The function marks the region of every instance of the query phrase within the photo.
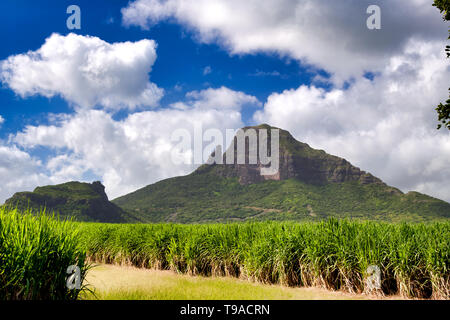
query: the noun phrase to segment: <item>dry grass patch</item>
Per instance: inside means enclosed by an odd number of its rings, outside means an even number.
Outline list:
[[[319,300],[368,299],[373,299],[378,297],[363,295],[356,295],[330,291],[318,288],[293,288],[276,285],[268,285],[256,283],[229,277],[208,277],[184,275],[169,271],[143,269],[127,266],[107,265],[103,264],[95,266],[88,274],[87,281],[96,295],[86,294],[83,299],[130,300],[249,300],[253,299],[260,300]]]

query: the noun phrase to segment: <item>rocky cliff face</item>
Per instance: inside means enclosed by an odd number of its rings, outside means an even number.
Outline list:
[[[266,125],[243,128],[244,133],[253,128],[259,138],[259,130],[264,129],[269,133],[266,142],[270,153],[271,138],[270,129],[279,129],[279,169],[277,174],[271,175],[261,175],[261,169],[266,166],[261,164],[259,157],[256,164],[249,164],[249,139],[246,140],[245,157],[245,164],[237,164],[237,138],[235,137],[234,147],[227,150],[223,155],[223,159],[224,164],[218,164],[204,165],[198,169],[199,172],[210,171],[222,177],[238,177],[240,183],[246,185],[261,182],[267,180],[285,180],[293,178],[298,179],[306,183],[315,184],[338,183],[353,181],[358,181],[362,184],[384,184],[381,180],[366,172],[361,170],[342,158],[328,154],[321,150],[314,149],[305,143],[295,140],[289,132]],[[227,154],[231,152],[234,153],[234,163],[230,164],[226,163]],[[259,152],[260,142],[258,137],[257,142],[257,152]]]

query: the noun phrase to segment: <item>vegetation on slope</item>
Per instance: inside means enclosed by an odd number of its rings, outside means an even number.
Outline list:
[[[261,163],[253,164],[239,164],[235,163],[204,165],[189,175],[160,181],[112,201],[130,214],[145,222],[179,222],[183,223],[258,220],[318,220],[329,217],[366,219],[388,221],[411,221],[418,222],[450,219],[450,204],[446,202],[415,192],[404,194],[399,190],[389,186],[379,179],[353,166],[346,160],[312,148],[306,144],[295,140],[289,132],[279,129],[279,145],[280,163],[278,174],[268,178],[260,175]],[[265,125],[247,127],[243,130],[278,129]],[[234,152],[235,160],[237,150],[235,141],[235,148],[230,147],[223,156],[226,160],[227,152]]]
[[[9,210],[5,208],[0,208],[0,300],[42,300],[66,300],[76,299],[80,290],[69,290],[66,285],[67,268],[72,265],[77,265],[81,272],[81,281],[85,276],[87,268],[85,263],[86,253],[79,245],[77,239],[78,234],[74,225],[69,222],[62,222],[44,214],[34,215],[28,213],[20,214],[15,210]]]
[[[84,223],[80,224],[83,245],[90,259],[98,262],[124,264],[141,267],[167,269],[194,275],[227,275],[269,283],[275,283],[293,286],[316,286],[353,292],[366,292],[370,289],[366,284],[366,271],[369,266],[376,265],[381,269],[382,290],[383,294],[398,294],[409,297],[428,297],[449,299],[450,281],[450,222],[427,224],[392,224],[372,222],[355,222],[332,219],[321,223],[281,223],[273,222],[230,224],[184,225],[167,224],[133,225],[119,225]]]
[[[314,185],[305,183],[297,179],[291,179],[279,181],[269,181],[247,185],[241,185],[236,178],[223,178],[211,173],[195,172],[187,176],[164,180],[112,201],[117,205],[144,222],[178,222],[185,223],[204,222],[280,220],[315,221],[328,217],[351,218],[386,221],[401,221],[420,222],[450,219],[450,204],[440,200],[418,193],[401,194],[395,189],[379,184],[363,184],[357,181]]]
[[[137,222],[127,215],[118,207],[109,201],[104,190],[104,186],[99,182],[91,183],[69,182],[63,184],[38,187],[32,192],[21,192],[17,193],[11,198],[6,201],[6,206],[15,208],[16,207],[21,211],[30,209],[36,213],[44,209],[48,212],[53,212],[65,218],[73,218],[79,221],[114,222]]]
[[[71,182],[53,186],[38,187],[32,192],[23,192],[17,193],[5,203],[11,207],[16,207],[20,210],[32,209],[38,211],[44,208],[49,212],[54,212],[64,217],[73,217],[79,221],[110,222],[177,222],[184,223],[277,220],[314,221],[331,217],[369,220],[423,222],[450,219],[450,204],[446,202],[415,192],[404,194],[399,190],[384,183],[379,179],[353,166],[346,160],[312,148],[306,144],[295,140],[289,132],[280,129],[280,165],[278,174],[268,177],[260,176],[261,164],[217,164],[200,166],[197,170],[186,176],[166,179],[109,202],[101,182],[87,183]],[[279,129],[264,125],[248,127],[243,130]],[[230,147],[227,152],[237,152]]]

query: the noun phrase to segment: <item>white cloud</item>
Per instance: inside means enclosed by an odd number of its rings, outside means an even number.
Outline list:
[[[237,92],[223,86],[216,89],[211,88],[200,91],[193,91],[186,94],[187,100],[184,104],[184,109],[188,108],[203,109],[214,109],[223,110],[230,109],[235,110],[240,109],[241,106],[249,104],[260,106],[262,105],[256,97],[248,95],[242,92]]]
[[[30,191],[36,186],[42,183],[47,183],[51,180],[44,174],[39,173],[42,168],[41,162],[37,159],[33,158],[27,153],[14,146],[7,146],[3,144],[0,144],[0,175],[2,178],[2,182],[0,185],[0,204],[14,193],[18,191]]]
[[[0,75],[1,81],[21,97],[25,97],[38,94],[47,97],[59,95],[77,107],[89,108],[99,106],[114,110],[125,108],[133,109],[146,106],[156,106],[163,95],[163,90],[159,88],[153,83],[149,81],[149,75],[156,58],[156,43],[152,40],[143,40],[135,42],[126,42],[110,44],[96,37],[76,35],[72,33],[64,36],[55,33],[50,36],[38,50],[11,56],[0,63]]]
[[[194,124],[201,124],[203,129],[216,128],[223,131],[228,128],[236,129],[243,126],[240,109],[247,104],[260,105],[259,101],[254,97],[222,87],[217,89],[210,89],[188,93],[187,103],[180,102],[171,108],[154,111],[136,112],[118,122],[103,110],[86,110],[67,117],[55,118],[53,125],[27,126],[24,131],[12,136],[10,140],[25,148],[32,148],[36,146],[43,146],[62,152],[44,165],[54,179],[75,176],[81,177],[84,172],[90,171],[101,178],[106,187],[107,194],[113,198],[162,179],[188,173],[194,169],[194,165],[174,164],[171,160],[171,154],[178,142],[171,141],[171,135],[175,130],[184,128],[193,133]]]
[[[410,38],[427,39],[446,39],[446,28],[436,8],[431,6],[431,0],[418,0],[408,1],[407,6],[404,0],[380,0],[376,3],[381,7],[382,19],[382,29],[373,31],[367,28],[366,21],[369,16],[366,11],[369,6],[373,4],[373,0],[246,0],[137,0],[129,3],[122,11],[124,25],[137,25],[147,29],[161,21],[167,20],[179,23],[194,31],[199,41],[206,43],[218,42],[232,54],[250,54],[258,52],[274,52],[324,69],[335,74],[335,80],[345,80],[352,76],[358,76],[367,71],[376,71],[382,69],[390,56],[400,52]]]
[[[450,201],[450,190],[447,185],[450,178],[450,133],[446,130],[436,130],[437,116],[433,107],[446,98],[447,88],[450,70],[440,43],[424,43],[414,42],[407,46],[406,51],[391,58],[380,74],[371,81],[363,77],[357,78],[348,90],[334,89],[328,92],[312,85],[272,94],[262,110],[253,115],[256,122],[265,122],[289,130],[298,140],[308,143],[312,146],[343,157],[364,170],[368,170],[391,185],[399,187],[405,191],[414,190],[422,192]]]
[[[0,128],[1,126],[4,122],[4,118],[0,115]]]
[[[0,141],[0,175],[2,178],[2,182],[0,185],[0,204],[10,197],[16,192],[27,191],[31,191],[38,186],[61,183],[74,180],[81,180],[83,163],[77,163],[78,166],[71,165],[68,163],[56,169],[58,163],[62,164],[63,159],[68,156],[62,155],[54,157],[46,164],[39,159],[30,155],[27,151],[22,150],[15,145],[5,143]]]

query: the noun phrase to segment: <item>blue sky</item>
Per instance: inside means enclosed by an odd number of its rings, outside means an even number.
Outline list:
[[[405,7],[405,0],[340,0],[280,0],[246,1],[228,0],[38,1],[17,0],[0,2],[0,80],[0,173],[6,183],[0,187],[0,203],[17,191],[30,190],[37,186],[73,180],[90,181],[98,178],[105,184],[108,195],[113,198],[164,178],[188,173],[196,166],[175,164],[170,161],[170,152],[176,148],[169,136],[178,128],[192,129],[193,124],[199,122],[206,128],[226,129],[265,122],[288,130],[299,140],[342,157],[404,191],[417,190],[450,201],[447,182],[450,177],[450,140],[448,132],[436,130],[435,104],[445,99],[450,73],[443,51],[447,26],[427,0],[417,0]],[[66,8],[74,3],[81,8],[81,30],[68,30]],[[377,3],[381,10],[381,30],[367,29],[367,6]],[[80,49],[72,51],[74,45]]]
[[[263,101],[272,93],[310,83],[313,73],[296,61],[288,57],[282,58],[274,54],[258,53],[247,55],[230,55],[216,44],[201,44],[195,41],[191,32],[181,26],[165,22],[157,25],[150,30],[143,30],[137,26],[123,27],[120,9],[127,6],[128,1],[113,0],[77,1],[82,13],[82,30],[68,30],[66,26],[66,8],[76,2],[72,1],[20,1],[5,1],[0,4],[0,9],[3,14],[1,21],[0,35],[3,40],[3,44],[0,49],[0,59],[3,60],[12,55],[38,49],[53,32],[65,35],[72,32],[82,35],[96,36],[109,43],[140,40],[146,38],[155,40],[158,44],[157,51],[158,57],[151,73],[151,80],[167,92],[161,102],[161,107],[179,100],[189,91],[212,87],[226,86],[231,89],[245,92],[254,96]],[[49,99],[38,96],[23,99],[19,98],[10,90],[3,88],[0,92],[0,103],[2,107],[2,116],[7,119],[0,132],[2,138],[21,129],[28,124],[45,123],[48,113],[69,113],[73,111],[63,99],[56,97]],[[246,123],[252,123],[251,118],[254,108],[244,110],[243,116]],[[211,73],[204,75],[205,67],[211,67]]]

